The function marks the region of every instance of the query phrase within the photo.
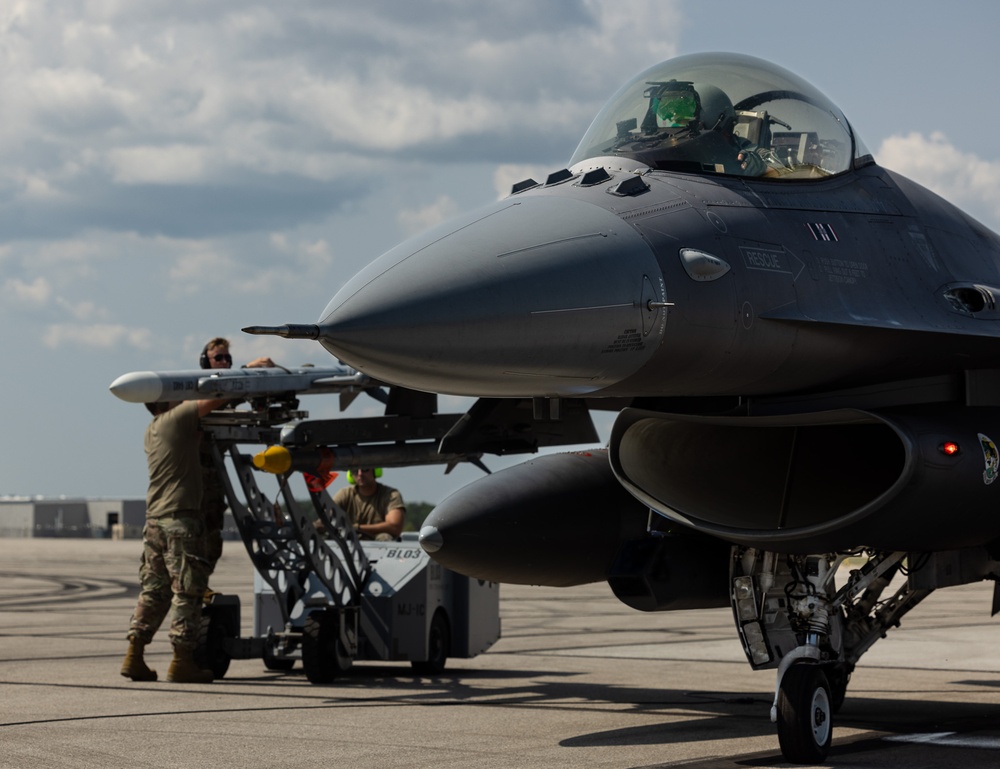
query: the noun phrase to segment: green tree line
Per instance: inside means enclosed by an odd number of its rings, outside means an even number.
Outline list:
[[[420,531],[424,521],[433,509],[434,505],[430,503],[422,502],[406,502],[406,513],[404,527],[404,531]]]

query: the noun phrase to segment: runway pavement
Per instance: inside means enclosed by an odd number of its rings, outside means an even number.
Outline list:
[[[0,767],[38,768],[245,767],[474,767],[684,767],[699,769],[784,766],[769,716],[774,672],[751,672],[738,643],[728,609],[642,615],[617,602],[605,585],[560,589],[505,586],[501,589],[502,638],[491,651],[474,659],[450,661],[444,675],[418,678],[405,663],[359,663],[337,684],[312,686],[301,672],[272,673],[258,660],[234,660],[225,679],[206,685],[131,682],[118,675],[127,624],[137,591],[138,541],[0,539]],[[989,617],[992,585],[983,584],[935,592],[861,661],[836,722],[829,767],[995,767],[1000,759],[1000,618]],[[229,542],[212,587],[243,598],[243,635],[252,633],[252,570],[241,543]],[[147,655],[163,677],[171,654],[163,629]]]

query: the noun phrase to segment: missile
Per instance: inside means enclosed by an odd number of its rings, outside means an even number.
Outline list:
[[[204,400],[229,397],[255,397],[281,393],[313,394],[352,391],[377,386],[368,376],[348,366],[339,365],[331,367],[304,366],[292,369],[282,368],[197,369],[173,371],[140,371],[124,374],[113,381],[109,388],[115,396],[127,402],[142,403],[189,400]]]
[[[294,470],[316,475],[336,470],[346,470],[356,467],[404,467],[437,464],[453,465],[463,461],[469,461],[481,467],[481,453],[466,454],[438,453],[436,441],[377,445],[359,445],[312,448],[288,448],[274,444],[253,457],[253,464],[259,470],[279,475]]]

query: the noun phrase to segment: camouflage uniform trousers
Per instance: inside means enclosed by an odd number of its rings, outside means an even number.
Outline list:
[[[212,506],[202,504],[205,522],[205,554],[208,564],[206,579],[214,572],[217,563],[222,554],[223,548],[222,530],[224,522],[224,517],[227,506],[224,501],[222,503]]]
[[[147,519],[143,534],[144,549],[139,572],[140,594],[130,622],[129,639],[148,644],[172,608],[172,615],[169,637],[174,646],[194,648],[198,645],[201,626],[201,607],[208,581],[209,563],[206,557],[205,524],[197,514],[190,514]]]
[[[206,556],[209,562],[209,576],[213,573],[218,560],[221,556],[223,548],[222,530],[224,523],[224,515],[227,508],[224,483],[209,456],[209,464],[205,464],[204,454],[202,460],[203,497],[202,508],[206,529]]]

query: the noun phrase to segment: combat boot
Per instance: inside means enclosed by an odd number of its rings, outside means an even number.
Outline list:
[[[148,667],[145,663],[143,657],[145,644],[133,638],[130,642],[120,672],[123,677],[129,678],[134,681],[157,681],[157,674],[155,670]]]
[[[179,683],[210,683],[215,679],[211,670],[199,668],[193,657],[193,649],[174,645],[174,655],[167,673],[167,681]]]

